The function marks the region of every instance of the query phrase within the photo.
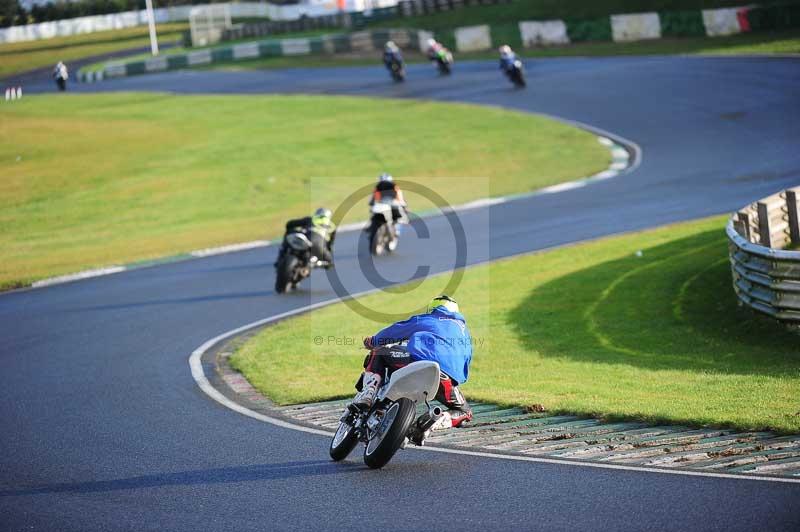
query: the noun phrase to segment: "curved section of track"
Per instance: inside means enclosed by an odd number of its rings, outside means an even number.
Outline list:
[[[215,404],[197,388],[186,366],[186,355],[208,338],[252,321],[331,298],[322,275],[307,290],[282,298],[271,292],[273,247],[126,272],[108,277],[0,296],[0,447],[0,523],[4,529],[40,528],[65,530],[152,529],[421,529],[445,522],[463,529],[791,529],[800,526],[798,486],[727,479],[690,478],[544,464],[517,463],[420,452],[401,454],[388,470],[370,473],[357,462],[333,465],[327,459],[327,442],[318,437],[254,421]],[[490,63],[463,63],[452,78],[439,79],[425,66],[411,67],[407,85],[391,85],[380,68],[225,73],[189,72],[149,76],[77,87],[81,90],[172,90],[184,92],[309,92],[440,99],[503,106],[579,120],[635,140],[644,150],[642,165],[634,172],[583,188],[518,200],[461,214],[471,245],[485,248],[493,258],[735,209],[753,199],[796,183],[800,173],[800,62],[786,59],[622,58],[553,60],[531,63],[529,91],[512,91]],[[404,253],[387,266],[387,278],[403,279],[417,255],[432,258],[434,270],[452,267],[448,246],[432,246],[437,234],[448,234],[443,220],[430,220],[431,240],[404,241]],[[356,235],[351,233],[337,242],[339,272],[352,287],[364,286],[356,265]]]

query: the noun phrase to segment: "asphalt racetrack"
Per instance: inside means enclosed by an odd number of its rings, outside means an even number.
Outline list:
[[[345,464],[330,463],[327,439],[250,420],[210,400],[191,379],[188,355],[209,338],[256,320],[336,296],[321,271],[299,293],[278,297],[272,292],[275,247],[140,269],[85,281],[0,295],[0,530],[398,530],[441,529],[488,530],[800,530],[800,484],[738,479],[694,477],[460,456],[426,451],[401,451],[384,471],[367,470],[356,453]],[[71,84],[69,91],[149,90],[219,93],[297,92],[433,99],[496,105],[580,121],[630,140],[641,148],[640,166],[629,173],[584,187],[462,212],[471,263],[590,238],[735,210],[751,201],[800,182],[800,61],[790,59],[649,57],[639,58],[545,60],[528,62],[528,90],[514,91],[492,62],[459,63],[452,78],[438,78],[428,65],[410,66],[406,85],[394,86],[381,67],[243,72],[194,71],[135,77],[89,85]],[[434,272],[453,268],[452,235],[444,217],[428,218],[429,240],[408,234],[397,257],[380,265],[387,282],[407,280],[423,256]],[[337,270],[351,291],[373,288],[358,268],[356,232],[337,238]],[[54,90],[50,80],[26,86],[26,94]]]

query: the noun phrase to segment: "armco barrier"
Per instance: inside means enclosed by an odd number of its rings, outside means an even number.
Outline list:
[[[661,34],[665,37],[692,37],[705,36],[706,32],[701,11],[679,11],[677,12],[669,12],[659,13],[661,26]]]
[[[424,46],[428,33],[420,30],[396,29],[382,29],[371,32],[358,32],[347,34],[324,35],[310,38],[272,39],[197,50],[182,54],[167,54],[142,60],[106,64],[101,71],[78,72],[78,80],[82,82],[94,82],[106,79],[179,69],[197,65],[272,57],[343,53],[356,51],[369,52],[380,50],[390,37],[402,48],[409,49]]]
[[[765,198],[742,209],[733,215],[726,228],[729,241],[729,249],[734,289],[739,300],[744,305],[795,327],[800,327],[800,252],[783,248],[800,245],[800,218],[798,214],[800,207],[800,187],[796,187]]]

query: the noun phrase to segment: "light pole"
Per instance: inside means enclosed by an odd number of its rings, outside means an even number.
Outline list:
[[[152,2],[152,0],[146,0],[146,6],[148,21],[150,40],[151,48],[151,52],[153,56],[157,56],[159,53],[154,16]]]

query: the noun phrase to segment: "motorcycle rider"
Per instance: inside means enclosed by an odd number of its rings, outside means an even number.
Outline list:
[[[60,60],[55,66],[53,70],[52,75],[53,79],[55,80],[60,91],[64,91],[66,88],[66,82],[68,78],[68,71],[66,65]]]
[[[326,262],[325,269],[333,268],[333,246],[336,234],[336,225],[332,220],[332,213],[330,209],[319,207],[312,216],[290,220],[286,223],[284,236],[278,258],[274,265],[278,265],[288,248],[286,237],[291,233],[301,232],[307,236],[312,245],[311,252],[320,260]]]
[[[509,45],[504,45],[499,48],[500,58],[500,68],[504,73],[508,73],[512,69],[517,58],[515,54]]]
[[[371,208],[375,203],[386,202],[391,202],[392,206],[392,214],[395,227],[399,228],[398,221],[405,219],[406,215],[407,205],[402,192],[396,184],[390,174],[386,173],[382,173],[378,178],[374,191],[369,203]]]
[[[403,59],[402,54],[398,46],[391,40],[385,43],[384,50],[383,61],[387,68],[391,69],[392,65],[395,61],[402,66],[403,64]]]
[[[441,43],[430,37],[427,41],[427,51],[428,57],[431,61],[435,61],[439,58],[439,53],[443,51],[448,53],[448,51]]]
[[[431,301],[425,314],[420,314],[386,327],[373,336],[364,339],[364,346],[371,350],[364,362],[365,369],[356,385],[359,392],[352,403],[361,408],[370,408],[384,379],[394,371],[415,361],[428,360],[437,362],[441,370],[439,387],[435,398],[449,408],[431,429],[457,427],[473,418],[473,412],[458,387],[467,381],[472,355],[472,339],[464,316],[460,313],[457,301],[446,295],[441,295]],[[427,434],[417,436],[418,442],[423,440]],[[407,341],[406,345],[389,345]]]

